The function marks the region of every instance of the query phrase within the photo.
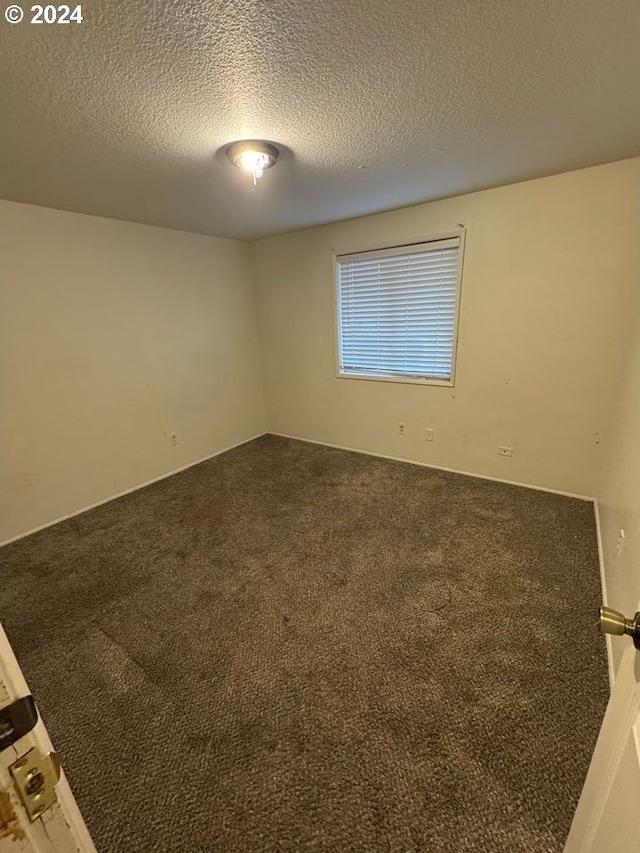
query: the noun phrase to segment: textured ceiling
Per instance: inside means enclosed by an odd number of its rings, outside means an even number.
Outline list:
[[[0,24],[3,69],[0,195],[13,200],[215,235],[250,238],[628,157],[640,151],[640,4],[635,0],[274,0],[88,0],[82,3],[84,23],[63,25]],[[244,137],[263,137],[284,147],[280,162],[256,186],[216,151],[227,142]]]

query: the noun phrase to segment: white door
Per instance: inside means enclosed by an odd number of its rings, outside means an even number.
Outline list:
[[[614,681],[610,698],[589,770],[565,847],[565,853],[640,853],[640,651],[629,641]]]
[[[30,692],[4,631],[0,625],[0,747],[0,853],[96,853],[64,773],[48,755],[53,749],[43,722],[38,716],[34,726],[30,727],[36,718],[29,700]],[[23,789],[24,795],[19,794],[19,786]]]

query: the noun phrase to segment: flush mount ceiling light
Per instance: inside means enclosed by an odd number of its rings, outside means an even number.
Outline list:
[[[274,166],[279,156],[279,150],[273,145],[261,140],[242,140],[230,144],[226,149],[226,154],[232,163],[252,175],[254,186],[263,174],[264,170]]]

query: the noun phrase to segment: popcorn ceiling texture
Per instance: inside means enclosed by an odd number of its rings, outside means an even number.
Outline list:
[[[18,201],[221,236],[251,238],[632,156],[638,152],[640,52],[636,51],[640,6],[635,0],[431,0],[337,0],[213,1],[85,0],[81,25],[0,25],[2,44],[2,168],[0,196]],[[263,136],[284,146],[281,162],[257,187],[216,152],[232,139]]]
[[[600,592],[593,505],[589,502],[270,436],[266,436],[189,470],[2,548],[2,618],[100,853],[561,853],[608,699],[605,645],[595,626]]]

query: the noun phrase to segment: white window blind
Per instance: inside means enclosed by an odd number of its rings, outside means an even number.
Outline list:
[[[460,259],[460,237],[376,251],[337,256],[339,373],[350,376],[401,377],[447,381],[452,377],[455,341]]]

